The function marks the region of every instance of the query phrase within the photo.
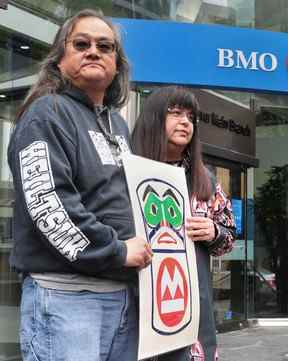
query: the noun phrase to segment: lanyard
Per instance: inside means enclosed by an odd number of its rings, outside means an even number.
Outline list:
[[[94,108],[96,116],[96,120],[101,131],[105,139],[111,144],[112,144],[118,148],[119,146],[118,142],[115,136],[115,135],[112,134],[112,128],[110,111],[105,107],[101,108],[99,108],[99,106],[94,107]],[[103,119],[103,115],[102,114],[106,111],[107,116],[110,130],[108,132],[107,128],[104,123]]]

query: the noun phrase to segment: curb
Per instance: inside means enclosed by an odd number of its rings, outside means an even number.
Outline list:
[[[227,324],[218,325],[217,328],[217,334],[226,333],[236,331],[238,331],[249,328],[266,327],[288,327],[288,318],[259,318],[257,319],[247,319],[247,320],[231,322]]]
[[[248,327],[287,327],[288,325],[288,318],[261,318],[257,319],[248,319]]]

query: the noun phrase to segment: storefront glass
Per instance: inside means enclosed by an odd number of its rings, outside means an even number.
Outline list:
[[[77,11],[86,8],[100,9],[106,16],[148,19],[157,19],[206,24],[217,24],[250,28],[264,29],[275,31],[288,32],[288,4],[281,0],[275,0],[272,2],[269,0],[192,0],[118,0],[84,0],[80,1],[74,0],[48,0],[44,2],[40,0],[16,0],[14,3],[40,16],[47,17],[56,22],[62,22],[64,18],[73,14]]]
[[[288,97],[280,94],[274,94],[220,91],[222,94],[249,106],[256,115],[256,157],[259,161],[259,167],[250,170],[248,177],[247,218],[247,250],[246,293],[247,317],[287,317],[288,293],[287,283],[288,271],[287,255],[288,251],[288,221],[288,157],[287,152],[288,130]]]
[[[256,274],[255,295],[255,313],[261,316],[274,315],[287,315],[288,311],[288,246],[288,155],[287,151],[288,133],[288,96],[280,97],[283,104],[279,104],[279,97],[268,95],[265,100],[257,103],[257,117],[256,148],[257,156],[260,161],[260,167],[255,170],[255,270]]]
[[[3,92],[0,96],[0,140],[1,148],[0,155],[1,159],[0,168],[0,359],[8,360],[10,357],[14,357],[19,354],[18,339],[18,326],[19,312],[20,290],[20,284],[18,276],[9,266],[9,254],[13,244],[12,234],[13,202],[13,196],[12,181],[7,162],[6,152],[10,134],[12,129],[12,120],[15,114],[15,108],[18,104],[8,96],[5,99]],[[15,360],[18,358],[10,358]]]
[[[247,263],[247,291],[248,317],[271,317],[287,315],[288,295],[287,281],[288,270],[287,255],[288,249],[287,244],[288,232],[287,226],[288,210],[288,177],[287,169],[288,161],[287,149],[288,133],[288,95],[257,93],[234,92],[220,91],[226,96],[250,106],[256,115],[256,156],[259,160],[259,166],[253,170],[249,179],[251,191],[248,197],[248,252],[249,248],[249,240],[254,239],[254,263],[248,256]]]
[[[43,57],[46,51],[43,46],[19,35],[1,31],[0,34],[0,360],[20,360],[19,342],[18,338],[19,316],[20,288],[20,281],[18,275],[9,267],[9,254],[13,244],[12,233],[13,205],[13,193],[12,180],[7,161],[7,148],[17,109],[24,97],[27,90],[27,87],[22,88],[19,84],[26,78],[34,74],[38,67],[39,62]]]
[[[233,251],[221,257],[211,257],[211,264],[213,291],[215,318],[218,329],[226,323],[232,321],[240,321],[245,319],[246,308],[245,310],[246,280],[245,274],[247,263],[247,255],[245,251],[247,246],[246,231],[247,223],[245,217],[246,197],[245,199],[246,178],[245,173],[240,166],[220,159],[206,157],[206,163],[216,176],[216,178],[231,201],[237,225],[236,238],[235,246]]]

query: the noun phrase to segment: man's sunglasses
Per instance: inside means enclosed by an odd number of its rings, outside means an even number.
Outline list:
[[[114,52],[116,48],[116,44],[114,42],[107,40],[103,40],[95,41],[88,39],[80,38],[77,38],[67,41],[67,43],[71,42],[73,47],[76,51],[83,52],[87,51],[91,48],[93,41],[98,51],[104,54],[109,54]]]

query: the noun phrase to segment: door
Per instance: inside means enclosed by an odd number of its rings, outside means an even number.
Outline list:
[[[246,208],[247,200],[246,189],[247,179],[246,170],[239,165],[231,162],[210,157],[205,157],[205,162],[209,169],[213,172],[229,199],[231,200],[237,229],[237,238],[232,252],[220,257],[211,257],[211,270],[213,286],[213,293],[216,324],[219,326],[227,322],[236,321],[238,322],[246,318],[247,299],[245,289],[247,285],[247,273],[246,275],[248,257],[253,258],[253,252],[249,252],[248,247],[251,249],[252,245],[247,240],[246,220],[247,216]]]

